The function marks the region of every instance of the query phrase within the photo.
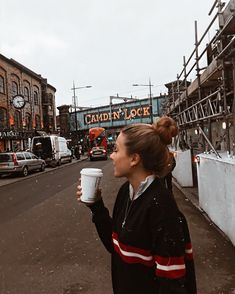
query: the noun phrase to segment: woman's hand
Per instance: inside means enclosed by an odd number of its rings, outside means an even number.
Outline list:
[[[82,190],[82,188],[79,182],[79,185],[77,187],[77,194],[76,192],[78,202],[81,202]]]
[[[77,201],[80,202],[85,203],[86,206],[91,206],[99,200],[101,199],[101,189],[97,189],[95,197],[95,202],[93,203],[86,203],[81,200],[82,195],[82,191],[81,182],[79,178],[79,185],[77,187],[77,194],[76,192],[77,197]]]

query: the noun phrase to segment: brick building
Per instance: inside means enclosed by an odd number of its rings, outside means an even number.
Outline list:
[[[29,140],[38,132],[43,131],[48,133],[56,131],[56,129],[55,88],[47,83],[47,79],[29,69],[23,65],[12,59],[10,59],[0,54],[0,151],[10,150],[25,149],[28,147]]]

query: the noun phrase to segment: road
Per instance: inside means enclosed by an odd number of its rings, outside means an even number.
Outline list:
[[[112,165],[110,160],[93,162],[85,161],[65,165],[60,168],[51,170],[45,173],[38,173],[29,178],[18,181],[9,185],[0,187],[0,294],[77,294],[82,293],[95,294],[112,294],[110,275],[110,259],[97,236],[94,226],[91,222],[91,215],[88,208],[76,201],[76,188],[80,170],[84,167],[97,167],[103,169],[104,175],[102,182],[103,197],[106,204],[111,211],[117,191],[124,179],[115,179],[112,174]],[[187,200],[179,190],[175,189],[175,195],[180,206],[188,219],[193,241],[197,273],[199,293],[204,294],[210,293],[219,294],[235,293],[235,262],[235,254],[234,247],[222,237],[209,221]]]
[[[90,220],[90,213],[87,208],[82,205],[78,205],[75,196],[78,176],[81,168],[94,166],[101,167],[106,171],[108,164],[105,160],[93,163],[87,161],[65,166],[46,173],[36,174],[32,177],[0,188],[0,264],[1,268],[0,281],[0,293],[22,294],[61,293],[65,294],[86,293],[110,293],[111,285],[110,279],[109,258],[98,239],[93,225]],[[106,184],[103,184],[105,190]]]

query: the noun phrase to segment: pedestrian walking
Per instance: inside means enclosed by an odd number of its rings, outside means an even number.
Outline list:
[[[99,236],[107,250],[111,253],[113,293],[116,294],[196,294],[196,285],[192,249],[189,231],[185,217],[179,210],[173,197],[160,178],[165,176],[169,170],[169,152],[167,146],[178,132],[174,120],[168,117],[163,117],[152,125],[144,124],[135,124],[124,127],[117,138],[114,150],[110,157],[113,161],[114,177],[124,177],[128,180],[121,186],[115,202],[112,218],[104,204],[101,195],[101,191],[97,191],[97,201],[89,206],[92,212],[92,219],[95,224]],[[79,202],[82,192],[80,184],[77,191],[77,197]]]
[[[81,156],[80,151],[80,149],[78,145],[75,145],[74,150],[74,154],[77,160],[81,159],[80,158],[80,154]]]

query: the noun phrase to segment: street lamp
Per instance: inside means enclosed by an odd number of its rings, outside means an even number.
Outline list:
[[[85,86],[79,87],[75,87],[75,84],[73,80],[73,88],[70,89],[73,90],[73,98],[75,113],[74,111],[75,115],[75,125],[76,137],[77,135],[78,128],[77,115],[77,108],[76,97],[77,99],[76,94],[76,90],[87,88],[91,88],[93,86]]]
[[[150,120],[152,124],[153,122],[153,118],[152,103],[152,93],[151,89],[154,85],[151,84],[151,80],[149,78],[149,84],[133,84],[133,86],[143,86],[147,87],[148,85],[149,89],[150,103],[149,102],[150,110]]]

